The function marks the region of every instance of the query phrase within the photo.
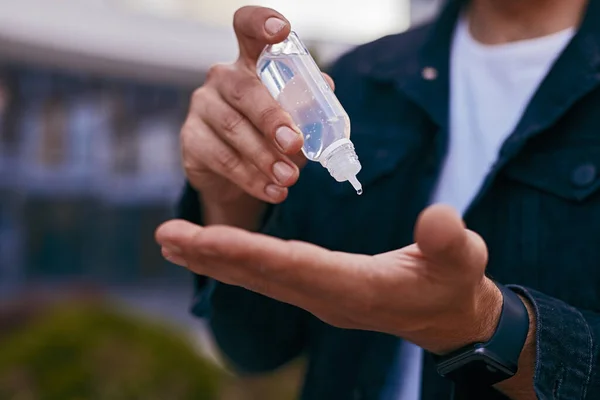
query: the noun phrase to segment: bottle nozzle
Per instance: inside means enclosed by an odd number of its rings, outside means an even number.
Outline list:
[[[348,180],[356,191],[358,195],[361,195],[363,192],[362,186],[361,184],[356,177],[357,176],[350,176]]]
[[[327,169],[332,177],[339,182],[349,181],[359,196],[363,193],[362,186],[356,176],[361,169],[361,165],[355,152],[352,142],[348,139],[340,139],[329,146],[322,154],[320,160],[321,164]]]

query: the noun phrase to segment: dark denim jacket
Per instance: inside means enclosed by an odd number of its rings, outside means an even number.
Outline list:
[[[514,132],[503,145],[498,160],[465,216],[467,226],[482,235],[489,247],[488,275],[530,298],[537,315],[537,364],[534,383],[540,399],[600,399],[599,341],[600,335],[600,75],[600,1],[591,0],[582,26],[538,90]],[[445,153],[448,131],[448,80],[450,41],[460,5],[451,2],[436,23],[403,34],[386,37],[346,54],[332,69],[337,94],[352,120],[352,137],[364,169],[359,175],[365,191],[359,198],[349,184],[336,183],[319,164],[308,164],[285,204],[273,208],[263,231],[269,234],[312,242],[333,250],[374,254],[399,248],[412,242],[412,230],[418,213],[427,205]],[[271,370],[303,353],[309,361],[302,399],[379,399],[398,344],[397,338],[378,333],[338,329],[327,325],[304,311],[245,290],[198,278],[193,313],[208,318],[220,348],[240,370],[252,373]],[[424,361],[422,400],[451,399],[451,385],[437,376],[427,354]],[[181,202],[180,216],[201,223],[196,192],[187,187]],[[475,400],[505,398],[491,389],[477,396]],[[425,68],[433,68],[438,74],[422,74]]]

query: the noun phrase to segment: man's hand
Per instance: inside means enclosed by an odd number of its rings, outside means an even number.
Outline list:
[[[166,258],[195,272],[228,284],[240,286],[307,310],[326,322],[339,327],[383,332],[399,336],[437,354],[443,354],[473,342],[486,341],[494,333],[502,305],[502,298],[498,289],[484,274],[487,261],[487,249],[482,239],[476,234],[466,229],[457,213],[447,206],[432,206],[419,217],[415,232],[416,244],[391,252],[372,256],[334,252],[303,242],[286,241],[229,227],[215,226],[203,228],[181,220],[168,221],[157,230],[156,237]]]
[[[237,226],[252,230],[256,228],[267,203],[281,203],[287,196],[289,187],[297,182],[300,168],[307,162],[300,150],[303,144],[302,135],[289,114],[284,111],[262,83],[256,73],[257,59],[266,45],[282,42],[290,33],[290,23],[280,14],[269,8],[249,6],[240,8],[235,14],[233,24],[239,47],[239,58],[233,63],[216,65],[211,68],[203,85],[194,92],[186,121],[181,130],[182,159],[187,179],[200,194],[203,208],[202,213],[206,224],[224,224]],[[331,78],[324,76],[329,83],[333,87]]]

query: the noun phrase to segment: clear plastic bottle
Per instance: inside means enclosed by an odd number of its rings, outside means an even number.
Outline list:
[[[320,162],[337,182],[349,181],[360,196],[362,187],[356,176],[361,169],[361,165],[355,152],[353,144],[350,140],[350,120],[342,106],[322,75],[318,66],[296,34],[292,31],[287,39],[280,43],[267,46],[259,57],[257,64],[257,74],[270,93],[291,116],[294,122],[302,132],[304,139],[303,152],[309,160]]]

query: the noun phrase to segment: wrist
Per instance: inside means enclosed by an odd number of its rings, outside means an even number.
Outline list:
[[[450,353],[436,358],[438,372],[443,376],[455,382],[459,387],[464,388],[486,389],[494,385],[498,389],[506,393],[511,393],[510,398],[529,399],[532,392],[532,374],[533,368],[526,368],[527,360],[533,360],[528,351],[532,346],[529,340],[531,331],[531,314],[526,302],[516,293],[507,287],[499,284],[497,286],[502,296],[502,303],[501,314],[498,322],[483,330],[482,337]]]
[[[472,343],[484,343],[490,340],[496,331],[502,311],[504,301],[503,294],[495,283],[485,276],[476,300],[475,323],[471,332],[472,336],[467,338],[465,345]]]
[[[486,277],[484,277],[481,283],[468,303],[444,321],[445,327],[442,328],[437,335],[437,340],[431,341],[433,344],[425,349],[437,355],[445,355],[473,343],[484,343],[491,339],[495,332],[501,315],[503,302],[503,297],[501,292],[494,282]]]

